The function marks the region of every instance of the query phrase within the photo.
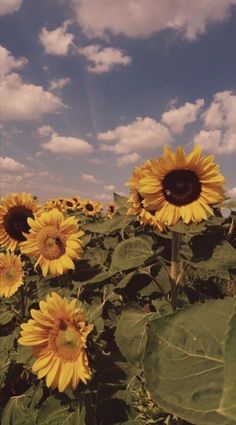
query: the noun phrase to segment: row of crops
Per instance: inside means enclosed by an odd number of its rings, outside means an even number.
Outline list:
[[[188,156],[181,147],[174,152],[167,147],[160,158],[146,161],[141,167],[135,168],[128,183],[130,190],[129,199],[114,193],[114,199],[105,210],[99,202],[78,197],[52,199],[41,205],[31,194],[17,193],[2,196],[0,210],[0,407],[1,425],[188,425],[236,425],[236,222],[235,202],[226,199],[224,188],[225,180],[212,156],[203,156],[198,145]]]

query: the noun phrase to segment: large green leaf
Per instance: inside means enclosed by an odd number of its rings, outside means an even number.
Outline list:
[[[128,197],[122,196],[116,193],[114,193],[114,201],[117,207],[127,207]]]
[[[147,323],[155,318],[159,317],[159,313],[148,313],[143,310],[139,309],[135,307],[131,307],[122,313],[118,321],[117,328],[115,334],[116,342],[123,356],[131,363],[138,368],[142,368],[142,362],[145,348],[147,340]]]
[[[222,398],[220,406],[218,412],[236,422],[236,312],[232,317],[229,323],[229,327],[228,336],[225,346],[225,351],[224,358],[225,362],[224,375],[224,389]]]
[[[85,414],[84,409],[71,412],[68,405],[61,405],[61,401],[52,396],[45,400],[45,401],[42,405],[39,411],[38,418],[36,424],[39,425],[85,425]]]
[[[125,215],[121,215],[117,213],[111,218],[113,219],[102,219],[97,222],[91,223],[87,223],[86,225],[86,229],[94,233],[103,234],[109,234],[114,232],[120,229],[122,229],[126,227],[130,219],[130,218]]]
[[[0,313],[0,325],[4,325],[11,321],[14,316],[14,313],[10,310],[10,306],[9,305],[5,303],[1,300]]]
[[[234,313],[235,299],[227,299],[218,301],[209,301],[204,304],[190,307],[160,319],[153,321],[149,324],[148,340],[144,358],[144,367],[147,385],[152,397],[160,406],[169,412],[177,415],[193,424],[202,425],[235,425],[235,423],[222,416],[218,411],[220,404],[224,383],[224,348],[228,327],[228,323]]]
[[[131,239],[125,240],[118,244],[113,253],[111,265],[111,270],[118,270],[116,271],[127,270],[142,265],[145,261],[153,255],[153,252],[151,246],[151,242],[141,237],[132,237]]]
[[[42,395],[41,388],[37,393],[36,398],[33,398],[35,389],[32,386],[27,392],[21,395],[15,396],[10,398],[3,412],[1,421],[1,425],[31,425],[36,423],[36,419],[37,413],[35,409],[35,405]]]

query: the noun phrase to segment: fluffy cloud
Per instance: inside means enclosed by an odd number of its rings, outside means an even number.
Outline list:
[[[13,70],[20,68],[21,68],[27,63],[27,59],[23,57],[19,58],[20,59],[15,59],[12,55],[4,46],[0,45],[0,61],[1,65],[0,70],[0,77],[3,78]]]
[[[67,55],[69,49],[73,42],[74,36],[73,34],[67,32],[68,23],[69,24],[67,20],[62,26],[57,28],[54,30],[50,31],[48,30],[44,27],[41,31],[39,35],[39,40],[40,42],[43,46],[46,53],[54,55]]]
[[[115,190],[115,186],[113,185],[106,185],[105,184],[104,189],[110,191],[114,191]]]
[[[12,158],[8,157],[0,157],[0,168],[2,172],[13,173],[13,174],[16,173],[17,174],[25,171],[26,169],[26,167],[22,164],[19,162],[18,162]]]
[[[114,130],[109,130],[106,132],[98,133],[97,137],[99,141],[107,142],[101,145],[101,150],[112,151],[119,154],[123,154],[136,151],[145,151],[155,149],[158,147],[171,142],[171,136],[169,130],[164,125],[159,123],[154,119],[147,117],[143,118],[138,118],[130,124],[116,127]],[[113,141],[118,141],[114,145],[106,144]]]
[[[1,0],[0,5],[0,15],[4,15],[13,13],[19,10],[22,4],[22,1],[24,0]]]
[[[126,165],[135,163],[136,162],[140,159],[140,155],[136,153],[129,153],[131,154],[127,154],[121,157],[117,160],[117,165],[120,167],[126,166]]]
[[[46,125],[39,127],[37,130],[37,134],[39,138],[42,138],[50,136],[53,132],[54,134],[54,130],[51,126],[47,125]]]
[[[56,133],[53,133],[50,139],[47,143],[42,144],[43,148],[57,154],[74,155],[81,155],[90,153],[93,149],[91,145],[87,142],[81,139],[72,137],[66,137],[60,136]]]
[[[45,90],[40,86],[32,84],[28,84],[24,83],[19,74],[11,72],[14,69],[23,67],[26,63],[28,61],[24,58],[15,59],[7,49],[1,46],[0,51],[0,57],[2,66],[1,73],[0,98],[5,100],[4,102],[0,102],[0,114],[3,121],[9,121],[14,120],[18,121],[25,120],[37,119],[43,114],[57,111],[64,106],[61,100],[53,94]]]
[[[8,121],[13,120],[19,121],[24,120],[30,120],[39,118],[43,114],[54,112],[64,106],[60,99],[53,94],[45,90],[40,86],[24,83],[18,74],[12,73],[5,77],[0,87],[0,98],[5,100],[0,103],[0,113],[2,120]]]
[[[169,29],[180,31],[186,39],[193,40],[198,36],[206,31],[207,24],[221,22],[229,17],[232,6],[236,4],[236,0],[191,0],[191,8],[189,0],[175,0],[173,8],[173,0],[114,0],[71,0],[78,23],[88,37],[104,37],[110,32],[116,35],[123,34],[129,37],[136,38],[144,38],[162,30]]]
[[[228,189],[227,195],[231,198],[236,199],[236,187],[231,188],[229,191]]]
[[[67,85],[70,84],[71,80],[69,77],[64,77],[66,78],[56,79],[52,80],[50,84],[49,89],[53,91],[53,90],[62,89]]]
[[[182,106],[178,108],[171,108],[168,112],[163,113],[162,118],[162,122],[168,126],[173,133],[178,134],[182,133],[186,125],[195,121],[196,121],[198,115],[201,109],[204,105],[204,99],[198,99],[195,103],[191,103],[187,102]]]
[[[110,71],[110,70],[116,66],[121,65],[123,66],[131,64],[131,58],[127,55],[121,50],[113,47],[109,47],[103,48],[99,45],[90,45],[85,47],[77,49],[79,53],[86,57],[91,64],[87,66],[87,70],[92,73],[96,73],[98,74]]]
[[[219,92],[214,96],[213,101],[208,108],[203,114],[203,128],[194,138],[194,143],[200,143],[204,149],[219,154],[229,154],[236,151],[236,95],[229,91]]]
[[[91,183],[96,184],[100,182],[95,178],[95,176],[91,174],[82,174],[81,178],[85,181]]]
[[[97,194],[93,197],[97,200],[100,201],[111,201],[112,199],[111,200],[111,196],[112,195],[103,193],[101,194]]]

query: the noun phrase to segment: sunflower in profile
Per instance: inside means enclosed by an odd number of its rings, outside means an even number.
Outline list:
[[[63,198],[52,198],[54,199],[50,199],[45,203],[44,208],[44,210],[49,211],[55,208],[62,212],[65,212],[66,210],[67,209]]]
[[[76,299],[69,302],[54,292],[46,297],[46,301],[40,301],[39,305],[40,309],[36,310],[32,309],[31,314],[32,318],[26,323],[21,325],[21,335],[18,342],[22,345],[31,347],[33,355],[36,359],[32,367],[32,371],[36,373],[39,379],[46,377],[46,386],[56,388],[61,392],[65,391],[67,387],[71,386],[75,390],[81,380],[85,385],[91,378],[91,371],[89,367],[86,346],[87,337],[93,329],[93,324],[86,325],[86,315],[83,309],[75,309]]]
[[[27,221],[29,217],[33,218],[35,214],[36,215],[40,213],[41,208],[37,200],[33,198],[30,194],[26,193],[13,193],[1,198],[0,211],[0,244],[4,246],[8,250],[12,251],[16,250],[19,246],[21,242],[25,240],[25,234],[27,234],[29,230],[29,225]]]
[[[82,251],[82,243],[81,238],[85,233],[79,229],[76,218],[73,216],[65,218],[61,212],[56,209],[54,209],[48,212],[44,212],[34,220],[31,218],[28,219],[30,230],[26,237],[27,240],[21,244],[21,252],[36,259],[35,267],[40,266],[44,277],[49,273],[54,276],[62,274],[68,270],[75,268],[73,260],[80,258]]]
[[[144,207],[143,202],[144,198],[140,195],[140,180],[145,176],[144,172],[149,169],[150,165],[150,161],[149,160],[144,163],[143,167],[136,167],[133,171],[133,175],[129,180],[127,184],[130,188],[130,196],[127,202],[132,206],[128,210],[127,215],[139,215],[139,223],[145,225],[149,225],[161,231],[165,230],[165,225],[158,220],[156,211],[150,211]]]
[[[191,222],[198,223],[214,214],[212,206],[224,200],[225,198],[223,186],[225,180],[222,174],[220,174],[219,166],[213,162],[214,158],[212,155],[206,156],[202,156],[201,145],[195,145],[193,151],[187,156],[182,148],[178,147],[175,153],[168,147],[164,148],[163,156],[150,162],[150,167],[144,171],[144,175],[140,181],[140,192],[143,198],[143,205],[150,211],[157,211],[157,216],[158,220],[168,225],[174,225],[180,218],[187,224]]]
[[[76,205],[76,209],[75,207],[76,210],[79,209],[81,201],[81,199],[78,195],[74,195],[72,198],[72,199],[75,203]]]
[[[115,213],[117,209],[116,205],[112,202],[111,202],[108,204],[106,216],[111,219]]]
[[[100,202],[87,199],[81,201],[80,204],[81,209],[85,216],[91,217],[95,216],[101,211],[102,207],[101,203]]]
[[[24,277],[23,264],[21,261],[20,257],[12,253],[6,252],[8,253],[0,253],[0,296],[3,296],[7,298],[12,296],[24,282]]]

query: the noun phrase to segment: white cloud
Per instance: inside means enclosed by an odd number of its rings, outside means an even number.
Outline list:
[[[117,160],[117,165],[120,167],[126,166],[126,165],[135,163],[136,162],[140,159],[140,155],[136,153],[131,153],[123,156],[118,159]]]
[[[99,45],[91,45],[78,49],[78,53],[86,57],[91,64],[87,66],[87,70],[92,73],[96,73],[98,74],[110,71],[116,66],[120,65],[125,66],[131,64],[131,57],[127,55],[121,50],[113,47],[109,47],[103,48]]]
[[[109,130],[106,132],[98,133],[97,138],[101,141],[106,142],[116,141],[115,145],[107,144],[101,144],[101,150],[112,151],[119,154],[123,154],[136,151],[144,151],[155,149],[158,147],[171,142],[171,135],[168,129],[164,125],[149,117],[138,118],[133,122],[129,124],[117,127],[113,130]]]
[[[100,201],[109,201],[113,200],[111,196],[111,195],[103,193],[101,194],[97,194],[93,197],[97,200]]]
[[[95,178],[95,176],[91,174],[82,174],[81,178],[85,181],[87,182],[96,184],[100,182]]]
[[[194,138],[194,143],[200,143],[205,150],[211,151],[217,154],[229,154],[236,151],[236,95],[229,91],[215,93],[213,101],[207,109],[202,115],[203,119],[203,128]]]
[[[19,10],[22,4],[22,1],[24,0],[1,0],[0,5],[0,15],[4,15],[13,13]]]
[[[0,98],[5,100],[0,103],[0,111],[1,119],[4,121],[16,120],[16,121],[36,119],[40,117],[43,114],[57,111],[64,106],[61,100],[53,94],[45,90],[40,86],[32,84],[26,84],[17,73],[11,73],[12,69],[21,68],[26,64],[27,60],[24,58],[15,59],[8,50],[1,46],[0,52],[2,63],[2,76],[0,88]]]
[[[110,191],[114,191],[115,190],[115,186],[113,185],[106,185],[105,184],[104,189]]]
[[[28,62],[26,58],[22,57],[18,58],[20,59],[15,59],[10,52],[4,46],[0,45],[0,61],[1,65],[0,70],[0,77],[2,78],[13,70],[15,69],[22,68]]]
[[[92,145],[91,145],[87,142],[81,139],[72,137],[59,136],[57,133],[53,133],[49,141],[49,142],[42,144],[43,148],[57,154],[74,155],[81,155],[90,153],[93,149]]]
[[[45,90],[40,86],[24,83],[18,74],[12,73],[5,77],[0,87],[0,98],[5,100],[0,103],[0,114],[3,121],[17,120],[16,121],[37,119],[43,114],[54,112],[58,110],[64,106],[60,99],[53,94]]]
[[[47,54],[58,55],[67,55],[70,47],[73,43],[74,35],[71,33],[67,32],[67,28],[69,23],[67,20],[62,26],[57,28],[54,30],[50,31],[43,27],[39,35],[39,40]]]
[[[168,111],[162,114],[162,122],[167,125],[174,134],[179,134],[183,132],[184,128],[187,124],[192,123],[196,120],[199,113],[201,109],[204,105],[204,99],[199,99],[194,103],[186,102],[183,106],[176,108],[173,107]]]
[[[227,195],[231,198],[236,199],[236,187],[235,187],[231,188],[231,189],[227,191]]]
[[[167,29],[173,29],[181,32],[186,39],[193,40],[205,32],[208,24],[220,22],[226,19],[230,16],[232,6],[236,4],[236,0],[191,0],[191,5],[189,0],[175,0],[173,6],[173,0],[95,0],[71,0],[76,16],[77,21],[88,37],[105,37],[110,32],[116,35],[123,34],[129,37],[136,38],[146,38],[157,32]]]
[[[52,90],[63,89],[66,85],[70,84],[71,80],[69,77],[64,77],[66,78],[56,79],[52,80],[50,83],[49,90],[50,90],[54,91]]]
[[[89,161],[92,163],[96,165],[104,164],[103,163],[104,161],[102,159],[98,158],[93,158]]]
[[[38,137],[41,138],[47,137],[51,135],[53,132],[54,134],[54,130],[51,126],[47,125],[43,125],[45,126],[38,127],[37,132]]]
[[[26,167],[22,164],[19,162],[18,162],[12,158],[8,157],[0,157],[0,170],[5,173],[15,173],[17,174],[26,170]]]

